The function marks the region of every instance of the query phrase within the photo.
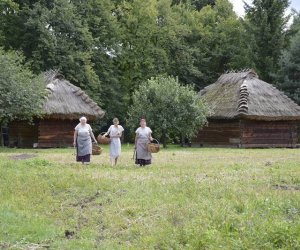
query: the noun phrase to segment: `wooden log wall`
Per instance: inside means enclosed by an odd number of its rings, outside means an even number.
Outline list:
[[[241,120],[241,143],[242,147],[248,148],[267,147],[296,147],[297,141],[297,122],[293,121],[259,121]]]
[[[50,119],[40,120],[39,126],[38,147],[40,148],[61,147],[65,147],[72,146],[73,142],[73,138],[74,130],[75,127],[78,123],[78,121],[62,120]]]
[[[208,120],[208,126],[204,127],[192,141],[192,146],[199,147],[211,147],[215,146],[220,147],[239,147],[240,141],[240,128],[238,120]]]
[[[11,147],[32,148],[34,143],[38,143],[38,121],[33,124],[28,124],[27,122],[21,121],[16,121],[11,123],[10,123],[8,127],[9,129],[9,146]]]

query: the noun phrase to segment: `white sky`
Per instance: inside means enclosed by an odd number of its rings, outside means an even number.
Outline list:
[[[244,5],[243,0],[228,0],[233,4],[235,12],[240,16],[243,16],[244,14]],[[297,10],[298,11],[300,11],[300,0],[290,0],[290,8],[293,8]],[[251,0],[247,0],[244,2],[250,3],[253,1]]]

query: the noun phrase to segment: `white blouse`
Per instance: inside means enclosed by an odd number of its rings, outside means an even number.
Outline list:
[[[139,137],[148,138],[152,132],[152,130],[148,127],[144,127],[146,128],[139,127],[136,131],[137,136]]]
[[[110,136],[114,137],[115,136],[119,136],[124,130],[124,129],[121,125],[117,125],[119,126],[117,127],[113,125],[111,125],[108,130],[107,132],[108,132]]]
[[[79,123],[75,128],[76,131],[81,134],[82,133],[88,133],[86,132],[91,133],[92,131],[92,129],[90,125],[89,124],[81,125],[81,123]]]

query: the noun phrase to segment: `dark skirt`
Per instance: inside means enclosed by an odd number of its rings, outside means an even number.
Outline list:
[[[90,154],[89,154],[82,156],[78,156],[77,154],[76,158],[76,161],[79,162],[90,162]]]
[[[146,160],[144,159],[136,159],[135,162],[135,164],[142,165],[140,166],[150,165],[151,163],[151,159]]]

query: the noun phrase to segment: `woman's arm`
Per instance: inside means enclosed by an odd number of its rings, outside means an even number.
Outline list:
[[[137,133],[135,136],[135,149],[137,146]]]
[[[107,136],[109,134],[111,130],[111,125],[108,130],[103,136]]]
[[[92,131],[91,129],[90,133],[91,137],[96,144],[97,142],[97,141],[95,137],[93,132]]]
[[[97,141],[92,130],[91,126],[89,126],[89,132],[91,137],[96,144],[97,142]]]
[[[150,132],[149,135],[149,140],[152,141],[153,141],[152,134],[152,132]]]
[[[75,148],[77,139],[78,131],[76,130],[75,129],[74,134],[73,139],[74,137],[73,143],[73,145]]]
[[[149,135],[149,140],[152,141],[153,141],[152,135],[152,131],[149,127],[148,129]]]

